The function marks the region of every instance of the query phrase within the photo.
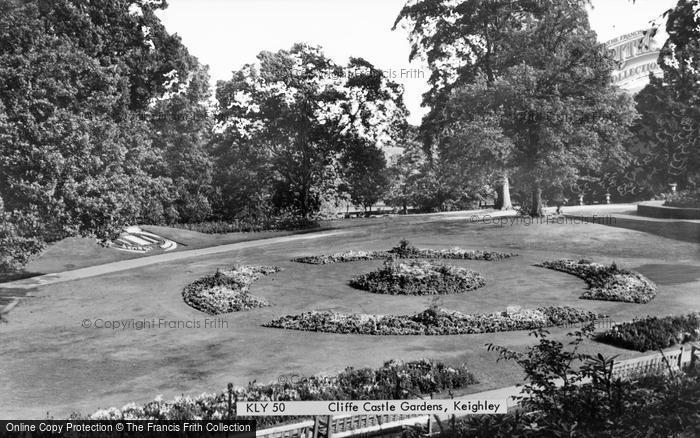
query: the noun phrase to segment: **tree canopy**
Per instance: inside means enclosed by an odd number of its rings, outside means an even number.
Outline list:
[[[257,65],[247,65],[234,73],[231,80],[218,82],[216,95],[220,106],[217,117],[219,135],[216,147],[216,155],[227,162],[235,161],[225,157],[243,155],[250,158],[243,179],[232,174],[233,167],[219,176],[232,186],[249,187],[244,181],[249,177],[271,190],[259,196],[268,196],[277,207],[293,208],[307,217],[319,209],[327,190],[337,190],[340,181],[339,164],[354,156],[366,160],[355,148],[364,147],[367,153],[375,153],[373,148],[391,146],[396,133],[405,127],[406,112],[402,98],[402,89],[364,59],[354,58],[344,67],[338,65],[324,55],[320,48],[297,43],[289,50],[259,53]],[[235,196],[246,196],[229,191],[224,204],[233,202]]]

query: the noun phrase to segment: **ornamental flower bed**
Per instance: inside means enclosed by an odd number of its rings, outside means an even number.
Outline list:
[[[300,257],[292,259],[292,261],[310,264],[324,264],[341,263],[359,261],[373,260],[385,258],[389,256],[389,253],[385,251],[356,251],[351,250],[330,255],[321,255]]]
[[[478,314],[468,314],[436,308],[431,308],[414,315],[345,314],[332,312],[309,312],[296,315],[288,315],[265,324],[266,327],[345,334],[390,335],[444,335],[488,333],[504,331],[530,330],[560,325],[593,321],[606,316],[587,311],[564,306],[533,309],[519,309],[513,312],[502,312]]]
[[[663,349],[675,345],[700,340],[700,314],[696,313],[690,315],[662,317],[647,317],[643,319],[637,319],[632,322],[624,323],[615,326],[611,329],[597,335],[596,340],[623,348],[644,352],[650,350]]]
[[[391,259],[386,261],[381,269],[355,277],[349,282],[352,287],[374,293],[396,295],[432,295],[462,293],[482,287],[486,284],[485,279],[479,274],[464,268],[421,261],[415,261],[401,262],[396,259]]]
[[[388,361],[379,369],[366,368],[360,369],[348,368],[335,376],[317,376],[297,379],[293,381],[281,379],[276,383],[262,384],[253,382],[244,387],[229,385],[229,389],[218,393],[205,393],[195,397],[185,396],[166,401],[159,397],[143,405],[129,403],[120,409],[114,408],[100,410],[87,417],[94,420],[184,420],[212,420],[236,418],[235,401],[290,401],[412,399],[418,394],[428,394],[460,389],[478,382],[464,364],[452,368],[440,362],[425,359],[410,362]],[[258,429],[285,422],[294,422],[300,417],[256,417]]]
[[[249,294],[249,287],[256,280],[264,276],[280,271],[282,269],[275,267],[242,265],[226,271],[218,271],[214,274],[208,275],[186,286],[182,293],[185,302],[192,307],[203,312],[213,315],[247,310],[269,306],[268,302],[262,298]]]
[[[637,303],[646,303],[652,300],[656,294],[656,285],[644,276],[634,271],[619,269],[615,263],[609,266],[591,262],[587,260],[581,260],[577,261],[564,259],[550,262],[546,262],[536,265],[542,267],[568,273],[580,277],[590,286],[580,298],[585,299],[615,301]]]
[[[384,259],[390,257],[394,257],[402,259],[414,259],[418,258],[431,259],[453,259],[474,260],[497,261],[518,255],[514,253],[491,252],[489,251],[467,250],[456,247],[438,250],[434,249],[421,249],[411,245],[408,241],[402,240],[399,245],[387,251],[347,251],[330,255],[305,256],[292,259],[292,261],[311,264],[325,264]]]

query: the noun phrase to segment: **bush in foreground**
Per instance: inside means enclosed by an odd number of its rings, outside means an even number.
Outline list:
[[[473,260],[496,261],[516,256],[517,254],[511,253],[471,250],[467,250],[456,247],[438,250],[434,249],[421,249],[414,246],[404,239],[399,245],[387,251],[347,251],[330,255],[325,255],[305,256],[291,259],[296,262],[311,264],[325,264],[384,259],[391,257],[402,259],[415,259],[419,258],[428,259],[452,259]]]
[[[431,435],[445,438],[471,437],[480,438],[503,437],[528,438],[551,437],[594,437],[598,438],[639,437],[700,437],[700,380],[696,369],[648,376],[633,380],[620,380],[611,374],[612,360],[601,355],[588,355],[579,352],[579,346],[584,339],[592,335],[592,326],[574,334],[574,339],[567,348],[563,343],[547,338],[546,332],[534,332],[540,342],[523,353],[489,345],[489,349],[498,351],[500,360],[515,361],[525,372],[525,380],[518,408],[506,415],[474,415],[446,424],[438,422],[438,433]],[[426,435],[423,427],[413,427],[404,435],[410,438]]]
[[[182,292],[185,302],[192,307],[203,312],[214,315],[269,306],[267,301],[249,293],[249,287],[256,280],[264,276],[280,271],[279,267],[256,266],[242,265],[227,271],[218,271],[214,274],[208,275],[186,286]]]
[[[602,333],[596,335],[596,340],[623,348],[635,350],[642,352],[663,349],[675,345],[700,340],[700,314],[695,313],[681,316],[655,317],[649,317],[617,325]]]
[[[350,281],[350,285],[356,288],[374,293],[396,295],[433,295],[462,293],[482,287],[486,284],[485,279],[479,274],[464,268],[421,261],[411,261],[404,263],[394,259],[388,259],[381,269],[355,277]]]
[[[591,262],[587,260],[581,260],[577,261],[564,259],[550,262],[546,262],[536,265],[542,267],[568,273],[580,277],[590,286],[580,298],[585,299],[613,301],[636,303],[646,303],[652,300],[656,295],[656,287],[654,283],[639,273],[627,270],[619,269],[615,263],[609,266]]]
[[[337,375],[302,378],[292,381],[284,379],[274,383],[264,384],[253,382],[244,387],[229,386],[228,390],[217,393],[207,393],[194,397],[185,396],[166,401],[159,397],[143,405],[130,403],[120,409],[114,408],[99,410],[88,417],[94,420],[148,419],[155,420],[190,420],[245,419],[245,417],[236,417],[235,401],[376,400],[387,399],[410,399],[422,394],[428,394],[460,389],[478,382],[464,364],[454,367],[447,366],[440,362],[424,359],[407,362],[389,361],[379,368],[348,368]],[[258,429],[284,422],[300,420],[294,417],[255,417]]]
[[[436,308],[431,308],[414,315],[345,314],[327,311],[321,312],[309,312],[296,315],[287,315],[263,325],[268,327],[297,330],[347,334],[385,335],[446,335],[486,333],[521,330],[531,330],[565,324],[573,324],[593,321],[606,316],[566,306],[534,309],[519,309],[515,311],[478,314],[468,314]]]

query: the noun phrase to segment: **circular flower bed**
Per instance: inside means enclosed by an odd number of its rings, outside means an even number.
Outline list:
[[[288,315],[265,324],[266,327],[345,334],[390,335],[447,335],[488,333],[504,331],[529,330],[567,324],[573,324],[593,321],[606,316],[587,311],[563,306],[532,309],[520,309],[510,312],[504,312],[477,314],[467,314],[436,308],[431,308],[414,315],[343,314],[334,312],[309,312],[297,315]]]
[[[281,271],[279,267],[256,266],[242,265],[226,271],[218,271],[214,274],[208,275],[186,286],[182,292],[184,300],[187,304],[196,309],[211,315],[215,315],[269,306],[267,301],[249,293],[249,286],[256,280],[264,276]]]
[[[402,240],[399,245],[387,251],[347,251],[330,255],[320,255],[299,257],[292,259],[292,261],[310,264],[324,264],[383,259],[390,257],[394,257],[402,259],[414,259],[418,258],[431,259],[454,259],[473,260],[496,261],[516,256],[518,255],[514,253],[508,253],[473,250],[467,250],[456,247],[438,250],[434,249],[421,249],[411,245],[407,240]]]
[[[656,285],[645,277],[637,272],[619,269],[616,264],[608,266],[584,260],[575,261],[566,259],[542,263],[535,266],[542,267],[568,273],[580,277],[590,286],[580,298],[585,299],[615,301],[637,303],[646,303],[652,300],[656,294]]]
[[[386,261],[381,269],[355,277],[349,282],[352,287],[374,293],[396,295],[433,295],[462,293],[482,287],[486,284],[485,279],[479,274],[464,268],[421,261],[409,261],[405,263],[392,259]]]

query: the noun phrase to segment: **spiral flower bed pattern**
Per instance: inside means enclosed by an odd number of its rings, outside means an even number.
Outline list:
[[[473,334],[521,330],[530,330],[566,324],[589,322],[606,316],[566,306],[531,309],[522,309],[512,312],[502,312],[478,314],[466,314],[459,312],[433,308],[414,315],[345,314],[333,312],[309,312],[296,315],[287,315],[263,325],[267,327],[297,330],[347,334],[386,335],[440,335]]]
[[[567,259],[541,263],[535,266],[542,267],[568,273],[580,277],[590,286],[580,298],[585,299],[615,301],[635,303],[646,303],[652,300],[656,295],[656,285],[644,276],[634,271],[619,269],[614,263],[608,266],[584,260],[577,261]]]
[[[215,315],[269,306],[268,302],[262,298],[249,294],[249,287],[256,280],[264,276],[280,271],[282,269],[275,267],[242,265],[226,271],[218,271],[214,274],[208,275],[186,286],[182,292],[184,300],[187,304],[196,309],[211,315]]]
[[[381,269],[355,277],[349,282],[352,287],[374,293],[396,295],[433,295],[462,293],[482,287],[486,284],[485,279],[479,274],[464,268],[421,261],[409,261],[405,263],[395,260],[387,260],[385,264]]]

